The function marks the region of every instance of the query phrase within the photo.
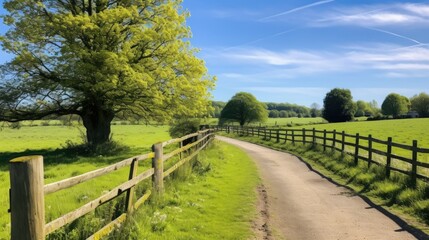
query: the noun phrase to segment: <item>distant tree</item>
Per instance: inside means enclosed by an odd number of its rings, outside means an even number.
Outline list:
[[[284,110],[281,110],[279,113],[279,117],[282,118],[288,118],[289,116],[288,112]]]
[[[370,111],[366,113],[369,115],[376,116],[381,114],[381,110],[378,105],[377,101],[373,100],[369,102],[368,101],[369,110]]]
[[[353,101],[351,93],[349,89],[343,89],[335,88],[326,94],[324,100],[324,104],[323,117],[329,122],[343,122],[353,120],[354,115],[356,110],[356,107]]]
[[[289,118],[290,117],[297,117],[298,115],[296,112],[292,111],[288,111]]]
[[[282,110],[296,113],[293,115],[297,116],[300,112],[302,116],[309,116],[311,115],[310,110],[309,108],[295,104],[285,103],[276,103],[268,102],[270,103],[265,103],[269,111],[274,110],[282,111]]]
[[[312,103],[314,104],[311,104],[310,109],[310,116],[313,117],[319,117],[323,114],[322,113],[320,109],[320,105],[316,103]]]
[[[418,113],[420,117],[429,117],[429,95],[423,92],[418,95],[413,96],[410,100],[411,102],[411,108]]]
[[[220,116],[221,110],[225,107],[226,103],[221,101],[212,101],[213,112],[212,112],[211,116],[215,118],[219,118]]]
[[[410,103],[407,97],[394,93],[392,93],[387,96],[386,97],[382,104],[381,108],[384,115],[390,115],[396,118],[403,114],[407,113],[409,110]]]
[[[222,124],[226,122],[238,122],[242,126],[249,123],[254,122],[263,122],[268,118],[268,113],[265,105],[257,100],[252,94],[244,92],[240,92],[235,95],[227,102],[226,106],[222,109],[219,122]]]
[[[359,99],[356,103],[356,107],[357,107],[355,115],[355,117],[360,117],[364,116],[368,113],[370,112],[370,108],[368,103],[364,101],[360,100]]]
[[[272,118],[279,118],[280,113],[279,112],[278,110],[270,110],[269,113],[269,117]]]

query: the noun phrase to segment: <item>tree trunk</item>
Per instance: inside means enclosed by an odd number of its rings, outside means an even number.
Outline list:
[[[111,130],[110,126],[115,114],[112,110],[107,110],[100,107],[94,106],[84,108],[82,116],[83,124],[86,129],[86,135],[87,141],[90,146],[95,147],[100,144],[108,142],[110,136]]]

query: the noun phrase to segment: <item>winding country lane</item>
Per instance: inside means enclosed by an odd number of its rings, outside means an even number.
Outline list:
[[[298,240],[303,239],[315,240],[334,239],[352,239],[361,240],[366,239],[385,240],[400,240],[417,239],[388,217],[345,188],[334,184],[308,168],[304,163],[294,156],[287,153],[277,151],[253,144],[225,137],[217,136],[219,140],[238,146],[246,151],[256,162],[268,196],[268,212],[269,216],[268,225],[278,235],[282,236],[286,239]]]

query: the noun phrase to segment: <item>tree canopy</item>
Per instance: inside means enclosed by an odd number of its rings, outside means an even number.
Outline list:
[[[411,108],[416,111],[419,115],[419,117],[429,117],[429,95],[423,92],[419,94],[414,96],[410,99],[411,103]]]
[[[343,122],[353,120],[356,109],[356,105],[354,104],[350,90],[344,89],[335,88],[328,92],[325,97],[324,102],[323,117],[329,122]]]
[[[220,116],[220,123],[222,124],[226,122],[238,122],[242,126],[249,123],[254,122],[262,122],[267,119],[268,115],[265,104],[258,101],[252,94],[244,92],[239,92],[233,96],[222,110]]]
[[[394,117],[395,118],[401,115],[402,114],[406,114],[409,109],[410,103],[408,98],[404,96],[394,93],[390,93],[392,94],[387,95],[381,106],[382,112],[385,115],[390,115]]]
[[[190,46],[188,40],[191,35],[185,21],[189,13],[181,9],[181,0],[75,0],[71,1],[55,0],[6,0],[3,7],[10,13],[4,16],[4,21],[10,28],[6,34],[0,38],[3,49],[14,56],[13,60],[2,66],[2,76],[4,80],[0,85],[0,120],[13,122],[38,119],[51,115],[62,115],[75,114],[80,116],[87,131],[87,139],[90,144],[102,143],[108,140],[110,133],[110,123],[114,117],[134,117],[140,119],[166,121],[177,115],[193,117],[208,113],[211,108],[209,100],[209,89],[213,87],[215,79],[209,76],[203,61],[195,56],[196,50]]]

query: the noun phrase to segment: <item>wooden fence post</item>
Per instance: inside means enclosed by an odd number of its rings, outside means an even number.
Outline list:
[[[333,130],[333,135],[332,146],[332,150],[335,150],[336,142],[336,130]]]
[[[267,138],[267,130],[268,129],[264,128],[264,140],[268,139]]]
[[[286,145],[288,136],[288,131],[286,128],[285,133],[284,145],[285,143]]]
[[[345,147],[345,131],[342,131],[341,146],[341,152],[344,153]]]
[[[200,143],[195,146],[195,151],[197,151],[202,145],[203,147],[203,142]],[[200,132],[197,136],[197,141],[198,141],[203,138],[203,136]],[[198,157],[199,155],[197,154],[194,159],[198,161]]]
[[[323,151],[326,151],[326,138],[327,136],[326,129],[324,129],[323,136]]]
[[[372,159],[372,137],[371,133],[368,137],[368,168],[370,168]]]
[[[389,178],[390,178],[390,172],[391,160],[392,144],[392,137],[388,137],[387,144],[386,162],[386,177]]]
[[[295,132],[294,134],[295,130],[294,129],[290,130],[292,131],[292,144],[295,145]]]
[[[411,179],[411,183],[413,187],[416,187],[417,185],[417,156],[418,150],[417,148],[418,144],[417,140],[413,140],[412,153],[412,164]]]
[[[45,220],[44,197],[44,181],[43,156],[30,156],[17,158],[10,161],[10,181],[11,187],[10,191],[11,231],[11,240],[17,240],[25,239],[34,240],[45,239]]]
[[[359,142],[360,136],[359,138],[359,133],[356,133],[355,140],[355,147],[354,162],[355,165],[358,165],[359,153]]]
[[[164,189],[163,182],[163,148],[162,143],[157,143],[152,146],[152,152],[153,150],[155,156],[152,160],[152,166],[154,169],[154,173],[152,177],[153,186],[156,193],[162,194]]]
[[[277,129],[276,132],[276,142],[279,143],[280,141],[279,133],[279,129]]]
[[[133,204],[135,192],[135,185],[127,190],[126,201],[126,209],[127,213],[129,213],[133,212],[134,208],[134,204]],[[133,159],[132,163],[130,166],[129,178],[127,179],[131,180],[136,177],[137,173],[138,162],[137,159]]]
[[[304,146],[306,142],[306,134],[305,136],[306,132],[305,128],[303,128],[302,131],[302,139]]]
[[[179,148],[182,148],[183,146],[183,141],[180,141],[179,144]],[[180,152],[179,155],[179,159],[182,160],[182,156],[183,158],[182,153],[183,152]]]
[[[312,133],[312,139],[313,137],[312,142],[312,143],[314,147],[316,143],[316,135],[315,137],[316,133],[315,128],[313,128]]]

